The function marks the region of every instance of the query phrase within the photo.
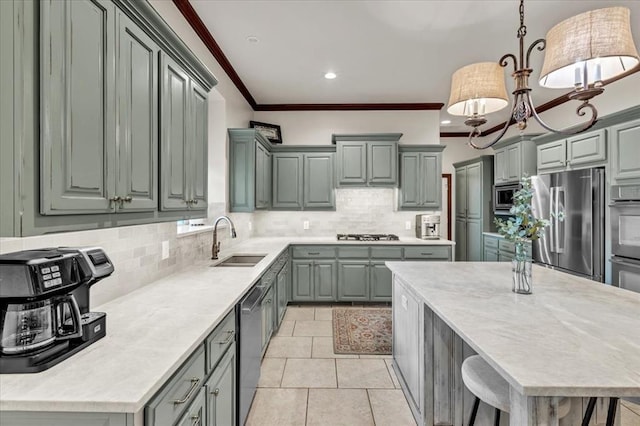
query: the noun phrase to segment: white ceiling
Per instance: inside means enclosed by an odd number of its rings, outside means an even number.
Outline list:
[[[518,0],[412,1],[339,1],[289,0],[273,1],[190,0],[192,4],[258,104],[299,103],[402,103],[425,102],[444,103],[440,118],[453,120],[450,126],[442,126],[441,131],[469,131],[463,126],[463,117],[449,117],[446,112],[451,74],[461,66],[480,61],[497,61],[505,53],[518,54],[517,29],[519,25]],[[525,48],[536,39],[542,38],[551,27],[562,20],[584,11],[616,5],[629,7],[636,46],[640,48],[640,1],[572,0],[526,0],[525,5],[525,22],[528,31]],[[532,56],[532,95],[537,106],[561,95],[566,91],[539,88],[537,81],[544,53],[534,52]],[[507,109],[488,117],[487,128],[504,121],[509,114]],[[510,62],[505,72],[508,91],[512,89],[512,79],[508,76],[514,67]],[[339,74],[335,80],[326,80],[323,76],[328,70]],[[250,36],[256,36],[260,42],[252,43],[246,39]]]

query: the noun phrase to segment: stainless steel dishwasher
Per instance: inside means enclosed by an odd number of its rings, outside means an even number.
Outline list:
[[[239,425],[244,425],[256,390],[260,375],[262,340],[262,322],[261,303],[265,295],[265,287],[258,283],[240,302],[237,311],[240,332],[238,366],[238,389]]]

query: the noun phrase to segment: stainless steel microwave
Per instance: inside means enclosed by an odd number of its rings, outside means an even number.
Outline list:
[[[513,205],[513,196],[521,187],[521,183],[507,183],[503,184],[494,185],[493,202],[494,213],[500,215],[506,215],[510,214],[510,210]]]

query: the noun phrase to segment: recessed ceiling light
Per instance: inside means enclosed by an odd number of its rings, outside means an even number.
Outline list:
[[[248,42],[251,43],[258,43],[259,41],[258,37],[254,36],[248,36],[247,39]]]
[[[338,76],[334,73],[332,72],[328,72],[323,76],[327,79],[334,79]]]
[[[451,120],[443,120],[442,119],[441,124],[447,125],[445,124],[451,124]]]

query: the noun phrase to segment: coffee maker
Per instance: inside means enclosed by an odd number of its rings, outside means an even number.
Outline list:
[[[440,239],[440,215],[434,214],[420,214],[416,216],[416,238],[425,239]]]
[[[45,370],[78,352],[106,335],[106,313],[89,312],[89,292],[92,285],[113,273],[114,267],[104,250],[97,247],[80,248],[61,247],[22,251],[0,255],[0,373],[31,373]]]

